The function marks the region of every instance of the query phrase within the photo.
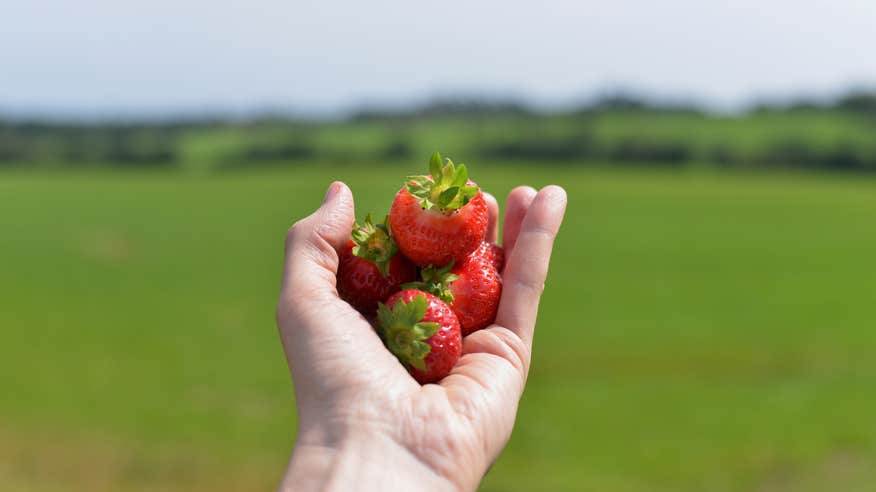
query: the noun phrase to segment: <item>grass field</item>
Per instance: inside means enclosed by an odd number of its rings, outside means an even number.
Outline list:
[[[531,375],[511,443],[483,482],[483,490],[714,491],[870,491],[876,481],[876,335],[876,179],[815,175],[743,175],[537,167],[486,167],[473,169],[478,182],[501,198],[516,184],[561,184],[568,189],[570,202],[541,310]],[[317,205],[331,179],[345,179],[356,193],[359,214],[385,212],[402,176],[419,169],[327,167],[196,178],[178,173],[131,174],[1,173],[0,187],[0,490],[267,490],[277,483],[295,437],[292,388],[273,323],[285,228]]]

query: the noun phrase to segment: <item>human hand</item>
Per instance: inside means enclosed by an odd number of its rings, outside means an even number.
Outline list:
[[[508,195],[502,239],[507,258],[503,276],[503,291],[495,324],[464,337],[462,357],[451,373],[438,384],[419,385],[387,349],[366,319],[338,296],[335,286],[339,250],[348,242],[355,218],[353,196],[347,186],[337,181],[331,185],[319,210],[294,224],[287,234],[285,264],[277,311],[278,326],[292,376],[298,415],[297,439],[281,490],[474,490],[509,439],[528,372],[533,333],[553,243],[565,210],[567,196],[561,187],[547,186],[538,192],[528,187],[517,187]],[[497,241],[498,205],[494,197],[487,195],[490,213],[487,241]]]

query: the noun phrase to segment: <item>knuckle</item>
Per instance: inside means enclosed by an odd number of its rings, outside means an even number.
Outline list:
[[[525,375],[527,371],[528,361],[528,354],[529,352],[525,343],[517,334],[505,328],[499,328],[490,332],[492,336],[497,338],[503,348],[503,354],[496,354],[501,356],[505,359],[516,369]]]
[[[537,300],[543,293],[545,289],[545,281],[539,281],[533,278],[515,278],[514,280],[513,287],[521,290],[529,294]]]
[[[306,219],[300,219],[292,224],[288,229],[286,235],[286,241],[287,245],[291,244],[295,239],[297,237],[301,235],[302,230],[305,226],[306,222],[305,223]]]
[[[324,270],[336,273],[339,261],[339,257],[337,251],[324,239],[319,235],[310,242],[310,247],[306,248],[304,252],[308,257],[310,262]]]
[[[546,241],[550,243],[554,240],[555,232],[539,224],[535,224],[528,227],[524,232],[527,236],[532,236],[532,239]]]

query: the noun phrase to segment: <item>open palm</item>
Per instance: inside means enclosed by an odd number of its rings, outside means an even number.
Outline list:
[[[519,399],[525,384],[539,299],[544,286],[553,241],[565,211],[566,195],[560,187],[549,186],[536,193],[531,187],[518,187],[508,195],[502,238],[507,260],[503,275],[503,292],[495,324],[464,338],[462,356],[452,373],[437,384],[419,385],[387,349],[366,319],[338,296],[335,286],[339,249],[346,245],[355,219],[352,193],[342,182],[332,183],[320,209],[294,224],[287,235],[285,268],[277,312],[278,326],[293,379],[298,413],[298,438],[282,487],[297,490],[354,489],[365,490],[473,490],[504,447],[512,431]],[[496,242],[498,233],[498,205],[494,197],[486,195],[491,215],[486,239]]]

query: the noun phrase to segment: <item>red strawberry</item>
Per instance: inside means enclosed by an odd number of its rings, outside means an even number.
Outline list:
[[[337,277],[337,289],[340,296],[367,317],[373,316],[377,308],[377,304],[399,289],[401,284],[412,281],[416,278],[416,267],[398,252],[385,220],[383,224],[373,224],[370,213],[362,226],[356,224],[352,232],[349,244],[341,251]]]
[[[456,266],[448,265],[442,268],[428,267],[421,271],[423,281],[406,284],[402,288],[418,288],[431,293],[448,304],[458,319],[464,336],[492,324],[495,320],[502,289],[501,278],[490,258],[472,254],[463,262]]]
[[[419,383],[424,384],[437,382],[448,374],[460,358],[462,347],[460,328],[457,318],[445,303],[430,294],[416,290],[401,290],[387,299],[386,304],[380,303],[378,309],[378,331],[388,348],[408,370]]]
[[[467,171],[464,165],[456,166],[448,159],[443,167],[440,154],[436,152],[430,160],[430,176],[409,176],[408,183],[396,195],[390,211],[390,220],[393,225],[394,236],[402,253],[420,266],[435,265],[445,265],[452,261],[460,262],[480,245],[484,238],[488,220],[488,209],[482,193],[474,182],[467,179]]]
[[[476,251],[472,253],[471,256],[479,256],[488,260],[495,267],[497,271],[501,273],[503,269],[505,260],[505,253],[503,248],[495,243],[483,242]]]

